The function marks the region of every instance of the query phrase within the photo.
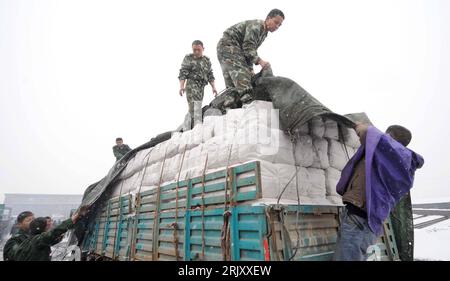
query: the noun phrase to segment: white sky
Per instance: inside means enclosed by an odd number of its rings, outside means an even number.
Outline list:
[[[269,10],[276,7],[284,11],[286,19],[278,31],[270,34],[259,50],[260,57],[271,62],[275,74],[293,79],[329,108],[341,114],[365,111],[381,130],[394,123],[406,126],[414,133],[410,148],[424,156],[425,166],[417,171],[413,198],[450,196],[450,177],[448,160],[450,153],[448,122],[450,102],[450,1],[427,0],[283,1],[128,1],[0,0],[0,203],[5,192],[82,194],[87,186],[105,176],[115,161],[111,149],[117,136],[122,136],[125,142],[134,148],[160,133],[175,129],[181,122],[187,109],[186,99],[178,96],[178,71],[184,55],[189,52],[192,40],[199,39],[205,43],[205,54],[211,58],[218,88],[223,90],[224,84],[216,54],[216,45],[226,27],[246,19],[264,19]],[[209,85],[206,90],[204,104],[213,98]]]

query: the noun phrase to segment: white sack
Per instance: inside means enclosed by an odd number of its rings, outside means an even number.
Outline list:
[[[313,163],[314,157],[312,139],[310,136],[306,135],[301,135],[298,139],[295,148],[295,157],[296,165],[303,167],[308,167],[312,165]]]
[[[311,166],[314,168],[326,169],[330,166],[328,156],[328,143],[326,139],[320,138],[314,138],[313,141],[313,163]]]
[[[328,119],[326,120],[325,121],[325,128],[324,137],[329,139],[338,140],[339,140],[339,131],[337,122],[333,120],[329,119]]]
[[[329,147],[328,151],[329,155],[330,166],[339,170],[342,171],[349,159],[354,155],[355,151],[354,149],[349,146],[344,146],[344,144],[334,140],[329,139]],[[348,151],[348,156],[347,154]]]
[[[316,138],[323,138],[325,131],[325,125],[322,119],[322,117],[315,117],[311,119],[310,123],[311,135]]]

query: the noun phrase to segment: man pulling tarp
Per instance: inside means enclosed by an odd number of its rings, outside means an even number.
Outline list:
[[[284,15],[282,11],[274,8],[267,16],[265,20],[249,20],[238,23],[225,30],[217,46],[217,55],[222,69],[225,82],[227,88],[233,88],[237,91],[237,96],[232,95],[228,95],[224,105],[228,107],[239,100],[243,103],[249,103],[253,98],[251,82],[251,78],[253,74],[253,65],[260,65],[263,69],[269,66],[269,62],[265,61],[258,55],[257,50],[266,38],[269,32],[274,32],[281,26],[284,19]]]

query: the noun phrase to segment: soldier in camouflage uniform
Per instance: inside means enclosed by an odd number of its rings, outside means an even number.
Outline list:
[[[14,261],[17,252],[21,243],[25,241],[29,236],[29,228],[30,224],[34,219],[34,214],[28,210],[24,212],[20,213],[17,219],[17,225],[19,229],[17,233],[13,234],[13,235],[6,243],[3,250],[3,261]]]
[[[30,236],[21,243],[14,257],[16,261],[50,261],[51,247],[52,246],[60,242],[62,235],[68,230],[73,228],[79,219],[85,215],[88,210],[84,205],[80,210],[54,228],[50,230],[50,226],[45,217],[40,217],[33,220],[30,225]]]
[[[204,88],[209,82],[216,97],[217,91],[215,85],[215,80],[212,69],[210,59],[206,56],[203,55],[204,48],[203,43],[199,40],[195,40],[192,44],[193,53],[185,56],[179,73],[180,88],[179,93],[181,97],[185,91],[188,104],[191,124],[195,125],[202,122],[202,102],[204,94]]]
[[[267,36],[268,32],[274,32],[280,27],[284,19],[284,13],[277,9],[273,9],[267,16],[265,20],[250,20],[238,23],[232,26],[225,31],[217,46],[217,54],[222,70],[225,82],[227,88],[235,88],[239,99],[242,103],[246,103],[252,100],[253,96],[251,82],[251,78],[253,74],[253,65],[259,65],[264,69],[269,66],[269,62],[265,61],[258,56],[257,50],[261,45]],[[230,95],[223,105],[227,107],[236,102],[236,97]]]
[[[113,153],[116,158],[116,161],[120,160],[125,154],[132,150],[128,145],[124,144],[123,143],[123,139],[119,137],[120,138],[116,138],[116,144],[117,145],[113,146]]]

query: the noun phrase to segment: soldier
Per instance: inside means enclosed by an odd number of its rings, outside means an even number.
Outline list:
[[[53,229],[49,230],[50,225],[47,223],[47,219],[44,217],[40,217],[33,220],[30,224],[30,236],[22,242],[18,248],[14,257],[16,261],[50,261],[51,246],[59,243],[63,234],[69,229],[73,228],[77,221],[86,214],[88,210],[87,207],[83,207],[68,219],[64,221]]]
[[[3,250],[3,261],[13,261],[20,244],[24,241],[29,237],[29,230],[30,224],[34,219],[34,215],[31,211],[26,211],[19,214],[17,218],[17,225],[19,229],[17,233],[12,236],[6,243]]]
[[[270,11],[265,20],[249,20],[233,25],[225,31],[217,46],[217,54],[222,70],[226,86],[228,88],[234,87],[237,93],[237,97],[243,103],[247,103],[253,99],[253,95],[251,83],[251,78],[254,74],[253,69],[253,65],[259,65],[264,69],[271,65],[266,61],[259,57],[257,50],[270,32],[275,32],[282,24],[285,18],[283,12],[277,8]],[[228,107],[235,102],[236,97],[228,96],[223,106]]]
[[[203,55],[204,48],[203,43],[199,40],[195,40],[192,44],[193,53],[185,56],[183,60],[179,74],[180,88],[179,93],[181,97],[185,91],[188,103],[190,122],[195,125],[202,122],[202,102],[204,94],[204,88],[209,82],[212,88],[213,94],[217,97],[217,91],[215,85],[215,80],[212,69],[210,59],[206,56]]]
[[[116,161],[120,160],[124,155],[130,151],[131,151],[131,149],[128,145],[124,144],[123,143],[123,139],[119,137],[117,138],[116,139],[116,144],[117,145],[113,146],[113,151],[115,158],[116,156]]]

